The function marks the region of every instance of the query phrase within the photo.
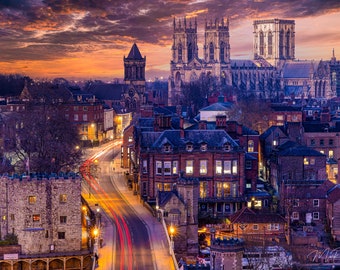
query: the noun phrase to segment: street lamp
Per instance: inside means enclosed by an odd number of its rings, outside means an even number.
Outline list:
[[[95,242],[94,241],[93,252],[93,263],[92,270],[94,270],[95,269],[98,257],[98,242],[99,230],[96,226],[93,231],[93,235]]]
[[[170,235],[170,255],[173,251],[174,253],[174,244],[173,237],[175,230],[174,226],[171,224],[169,229]]]

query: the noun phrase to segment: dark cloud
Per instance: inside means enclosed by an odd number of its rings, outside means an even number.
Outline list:
[[[26,59],[49,59],[64,56],[71,52],[81,51],[85,48],[89,52],[102,48],[114,47],[121,48],[121,44],[116,44],[114,40],[133,40],[138,42],[154,44],[165,42],[171,43],[172,33],[172,21],[174,16],[181,18],[188,16],[196,15],[200,30],[203,29],[205,20],[230,17],[232,26],[236,27],[246,19],[265,18],[300,18],[319,15],[340,10],[340,0],[229,0],[219,0],[209,1],[197,0],[193,1],[177,0],[166,1],[156,0],[23,0],[0,0],[0,22],[1,36],[6,37],[6,41],[0,41],[1,59],[6,60],[18,58]],[[5,46],[12,43],[18,45],[14,47]]]

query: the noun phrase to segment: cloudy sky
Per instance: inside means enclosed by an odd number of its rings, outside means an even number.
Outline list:
[[[147,59],[146,79],[163,76],[168,78],[171,53],[173,18],[197,17],[199,31],[199,53],[202,58],[204,21],[222,17],[230,19],[231,59],[252,59],[253,19],[294,19],[296,24],[296,59],[330,60],[333,48],[338,60],[340,60],[340,0],[170,0],[0,0],[0,73],[13,73],[27,75],[33,78],[50,78],[63,77],[69,79],[110,79],[123,77],[123,56],[127,56],[133,43],[137,43],[142,55]]]

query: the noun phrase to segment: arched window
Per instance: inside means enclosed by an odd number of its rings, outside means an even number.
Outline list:
[[[212,41],[209,45],[209,60],[212,61],[214,60],[214,47]]]
[[[272,42],[273,36],[271,32],[269,32],[268,35],[268,55],[272,55],[273,54],[272,45],[273,45]]]
[[[262,31],[260,33],[260,41],[259,39],[260,45],[259,43],[260,51],[260,55],[264,55],[264,35]]]
[[[182,44],[179,44],[178,47],[178,60],[179,62],[182,61]]]
[[[188,62],[190,62],[193,58],[193,47],[191,43],[189,43],[188,48]]]
[[[225,54],[224,42],[221,42],[220,47],[220,62],[224,62],[224,52]]]
[[[289,58],[290,56],[290,32],[288,29],[288,32],[286,34],[286,57]]]

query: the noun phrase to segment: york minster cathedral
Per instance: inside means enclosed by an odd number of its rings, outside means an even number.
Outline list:
[[[325,61],[305,60],[295,60],[295,21],[278,19],[258,20],[253,22],[254,31],[253,58],[249,60],[231,59],[231,54],[229,28],[229,20],[224,19],[205,22],[203,53],[203,58],[199,58],[198,51],[197,19],[189,21],[185,18],[178,20],[174,19],[173,26],[173,42],[170,69],[168,105],[176,105],[183,97],[183,90],[185,86],[204,76],[214,82],[214,86],[210,91],[219,91],[221,95],[227,89],[234,89],[236,96],[252,96],[273,101],[286,98],[303,99],[309,98],[322,100],[340,96],[340,62],[336,60],[334,50],[330,60]]]

